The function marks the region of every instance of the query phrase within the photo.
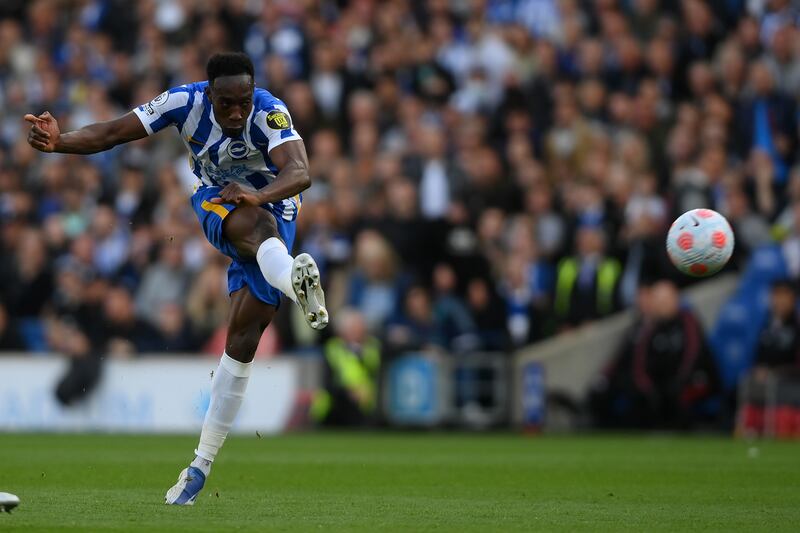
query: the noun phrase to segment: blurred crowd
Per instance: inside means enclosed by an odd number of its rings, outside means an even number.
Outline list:
[[[205,60],[216,50],[245,50],[255,61],[257,83],[285,101],[308,148],[313,185],[304,196],[296,248],[314,255],[324,275],[330,308],[361,314],[367,332],[393,347],[504,350],[540,339],[635,304],[641,287],[667,277],[681,284],[662,249],[665,230],[674,216],[694,207],[710,207],[727,215],[737,235],[736,269],[754,247],[777,238],[800,244],[800,169],[797,158],[800,81],[800,3],[793,0],[302,0],[3,0],[0,13],[0,349],[124,355],[152,352],[221,352],[228,301],[225,286],[226,260],[205,241],[188,201],[194,179],[178,136],[166,133],[89,157],[39,154],[27,145],[23,113],[49,110],[66,130],[118,116],[173,86],[204,79]],[[259,352],[313,346],[318,342],[295,314],[281,312]]]

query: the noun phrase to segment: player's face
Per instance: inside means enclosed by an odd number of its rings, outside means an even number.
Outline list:
[[[207,94],[212,104],[215,119],[220,125],[226,136],[235,137],[241,134],[244,129],[246,121],[252,109],[253,103],[254,82],[252,77],[246,74],[220,77],[214,80],[213,87],[209,86]]]

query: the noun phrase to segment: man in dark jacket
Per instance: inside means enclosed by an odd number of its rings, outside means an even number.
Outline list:
[[[694,313],[689,308],[682,308],[677,287],[670,281],[658,281],[650,288],[645,288],[640,300],[641,317],[601,382],[595,387],[591,399],[598,425],[622,427],[688,429],[704,418],[704,403],[718,393],[720,382],[715,362],[706,344],[702,327]]]
[[[772,286],[770,302],[770,312],[769,317],[759,335],[756,358],[756,368],[773,369],[796,367],[800,368],[800,325],[796,308],[796,296],[794,286],[789,281],[779,281]]]

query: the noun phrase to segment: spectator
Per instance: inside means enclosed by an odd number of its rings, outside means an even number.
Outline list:
[[[227,316],[229,309],[225,271],[218,262],[210,262],[196,277],[188,293],[186,307],[188,320],[191,330],[191,335],[196,338],[201,344],[210,339],[219,328],[226,327]]]
[[[403,260],[403,266],[414,276],[421,278],[427,278],[436,259],[438,251],[432,241],[436,235],[432,233],[430,224],[419,218],[418,199],[418,189],[409,179],[399,177],[386,184],[385,189],[386,213],[376,217],[374,224],[376,229],[386,238],[393,249]]]
[[[41,232],[34,230],[29,230],[21,235],[19,245],[16,251],[14,266],[9,279],[6,280],[6,299],[10,308],[14,309],[15,316],[28,320],[38,318],[45,308],[51,296],[53,285],[52,275],[48,261],[46,246]]]
[[[120,218],[137,224],[150,222],[152,213],[156,200],[148,189],[146,180],[141,169],[132,165],[128,165],[121,170],[119,188],[115,193],[112,200],[114,209]]]
[[[502,300],[493,290],[488,282],[482,278],[472,278],[467,285],[467,303],[469,311],[475,323],[475,330],[479,340],[479,348],[490,351],[505,351],[510,346]]]
[[[374,424],[377,420],[379,373],[381,362],[381,345],[375,338],[369,335],[366,322],[363,315],[353,309],[342,308],[335,319],[336,335],[325,343],[323,388],[315,393],[311,408],[312,417],[319,423],[332,426],[345,425],[363,425]]]
[[[473,319],[463,301],[457,293],[458,279],[456,273],[450,264],[440,263],[435,268],[433,274],[433,289],[434,293],[432,305],[434,320],[442,336],[441,342],[443,347],[458,353],[475,349],[477,344]]]
[[[341,227],[340,218],[336,212],[332,203],[326,200],[321,200],[314,203],[312,209],[304,211],[304,217],[308,217],[304,223],[308,222],[311,227],[307,232],[301,248],[314,257],[324,278],[330,270],[340,268],[346,264],[352,252],[352,246],[348,236]]]
[[[190,353],[196,351],[200,345],[185,314],[184,308],[177,304],[163,304],[159,310],[158,333],[158,346],[153,349],[169,353]]]
[[[174,244],[164,243],[161,247],[159,254],[159,260],[145,271],[140,285],[136,295],[136,309],[139,316],[150,320],[154,326],[158,322],[157,315],[163,305],[173,304],[182,305],[188,288],[189,280],[189,274],[183,264],[182,250]]]
[[[504,281],[501,285],[501,293],[505,301],[506,329],[510,334],[513,345],[518,346],[526,345],[538,338],[542,327],[540,321],[543,317],[539,312],[531,278],[531,272],[524,257],[518,254],[507,259],[506,270],[504,274]]]
[[[387,345],[396,350],[435,350],[445,348],[446,342],[445,333],[436,321],[433,312],[430,294],[423,286],[413,286],[406,292],[403,309],[386,324],[386,335]]]
[[[670,281],[658,281],[650,288],[643,288],[639,298],[640,317],[615,358],[603,381],[595,388],[592,403],[598,423],[640,428],[653,427],[684,429],[708,422],[710,407],[709,403],[719,392],[720,382],[714,359],[706,345],[701,325],[690,308],[682,308],[676,286]]]
[[[737,423],[737,434],[760,434],[768,430],[780,436],[792,436],[798,430],[790,428],[795,424],[784,422],[795,418],[800,411],[796,401],[796,391],[800,389],[800,325],[797,308],[796,285],[788,280],[779,280],[773,284],[770,293],[769,315],[759,334],[754,367],[740,384]],[[768,429],[767,418],[773,420]]]
[[[800,324],[798,317],[795,285],[787,281],[779,281],[772,285],[770,297],[770,314],[760,333],[757,347],[754,372],[763,374],[764,369],[777,370],[784,368],[800,368]]]
[[[131,357],[143,352],[156,351],[163,348],[163,343],[159,337],[158,332],[147,322],[136,316],[134,301],[131,295],[125,288],[116,287],[109,290],[103,306],[101,345],[104,347],[104,351],[114,357]]]
[[[751,200],[743,190],[731,188],[727,195],[726,201],[727,205],[726,214],[736,236],[736,243],[737,249],[734,255],[734,262],[743,263],[752,251],[770,241],[770,229],[765,219],[752,209]]]
[[[408,160],[406,164],[414,167],[413,172],[419,176],[420,202],[420,212],[423,217],[430,219],[439,219],[445,216],[452,197],[459,187],[452,164],[446,157],[446,136],[440,125],[426,124],[419,129],[417,142],[418,146],[415,151],[419,154]]]
[[[403,283],[397,271],[398,265],[393,251],[380,235],[371,231],[365,231],[358,236],[355,246],[355,260],[357,267],[349,282],[348,303],[362,313],[370,331],[378,331],[390,316],[399,310]]]
[[[94,215],[91,228],[96,245],[94,251],[94,262],[100,275],[107,277],[113,277],[127,259],[130,237],[126,228],[119,225],[116,215],[109,206],[99,206]]]
[[[566,179],[577,176],[579,170],[582,166],[592,143],[592,136],[588,125],[582,117],[574,97],[570,91],[562,92],[556,101],[554,113],[554,125],[547,137],[545,150],[551,173]]]
[[[4,306],[0,303],[0,355],[5,351],[21,351],[24,349],[24,345],[15,325],[10,320],[7,312]]]
[[[789,23],[778,28],[773,35],[769,43],[770,54],[765,57],[765,61],[769,64],[771,70],[776,73],[776,85],[781,92],[788,95],[797,94],[800,89],[800,58],[797,57],[792,48],[793,44],[797,38],[797,29],[794,24]]]
[[[553,190],[545,183],[537,182],[528,190],[525,201],[526,212],[530,214],[533,218],[536,235],[536,240],[540,254],[546,259],[552,261],[563,253],[566,237],[566,226],[562,215],[555,210],[553,203]]]
[[[748,154],[754,147],[769,154],[775,169],[775,180],[782,185],[787,180],[791,159],[795,153],[797,130],[796,105],[791,98],[776,89],[774,76],[768,63],[759,60],[750,67],[749,80],[752,95],[742,100],[737,118],[738,126],[737,145],[741,153]]]
[[[625,206],[625,221],[621,232],[627,248],[626,258],[620,280],[619,296],[623,305],[627,307],[633,305],[636,298],[636,288],[639,284],[655,279],[668,277],[674,271],[665,252],[663,234],[668,223],[666,202],[657,193],[657,181],[655,175],[647,174],[638,178],[633,191]]]
[[[606,237],[601,228],[590,226],[584,226],[578,229],[576,244],[576,255],[562,260],[557,269],[555,295],[555,315],[562,327],[570,327],[579,325],[585,322],[606,316],[618,308],[618,283],[622,267],[617,260],[606,255]]]
[[[549,318],[551,314],[554,279],[553,267],[549,262],[539,257],[531,219],[518,215],[512,221],[508,230],[506,246],[509,255],[505,264],[507,277],[500,284],[500,289],[506,300],[508,316],[508,329],[512,334],[517,345],[535,341],[551,332],[553,325]],[[526,322],[518,320],[526,315],[529,320],[527,328],[519,328]]]

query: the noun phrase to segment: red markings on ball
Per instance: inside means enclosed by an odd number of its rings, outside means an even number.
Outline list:
[[[696,215],[702,218],[710,218],[714,216],[714,211],[707,209],[697,209],[696,211]]]
[[[685,233],[680,234],[677,240],[677,244],[682,250],[687,251],[691,249],[693,245],[693,238],[691,234],[687,232],[683,232]]]
[[[727,237],[724,232],[720,231],[715,231],[712,235],[712,243],[714,247],[720,248],[724,248],[727,241]]]
[[[707,268],[704,264],[699,263],[691,265],[690,269],[691,273],[692,273],[699,276],[705,274],[708,270]]]

